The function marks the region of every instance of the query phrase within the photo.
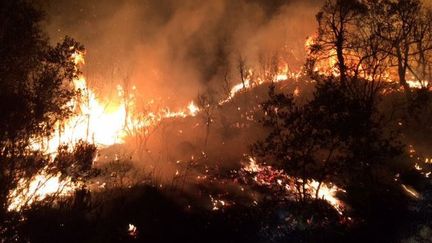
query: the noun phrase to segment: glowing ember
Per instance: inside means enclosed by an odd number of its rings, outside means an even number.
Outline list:
[[[402,187],[405,191],[406,193],[407,191],[407,194],[416,199],[419,199],[420,197],[420,195],[416,190],[409,186],[407,186],[403,184],[402,183]]]
[[[76,65],[81,64],[85,64],[84,53],[80,52],[75,52],[71,57]]]
[[[128,224],[128,232],[129,236],[130,236],[134,238],[136,237],[138,233],[137,228],[136,226],[132,224]]]
[[[429,87],[429,82],[427,81],[421,81],[421,82],[413,80],[407,80],[408,85],[412,88],[419,89]]]
[[[338,200],[336,196],[338,192],[345,192],[345,191],[333,185],[323,183],[320,187],[319,191],[318,192],[318,197],[325,200],[336,209],[339,213],[340,214],[342,214],[344,207],[341,201]],[[307,182],[308,183],[306,187],[307,190],[311,190],[314,193],[316,193],[319,183],[318,181],[312,180]]]
[[[277,170],[270,166],[266,166],[258,164],[255,158],[249,156],[249,163],[244,166],[243,170],[253,174],[255,173],[254,180],[257,184],[262,185],[268,186],[277,185],[285,189],[289,193],[295,193],[293,185],[293,181],[302,181],[284,174],[281,170]],[[326,183],[322,183],[320,187],[319,182],[314,180],[308,180],[306,184],[305,189],[309,195],[315,195],[319,187],[318,198],[325,200],[337,210],[339,214],[343,214],[344,207],[343,203],[338,199],[336,195],[340,192],[346,192],[342,189],[341,189],[334,185]]]
[[[251,157],[249,157],[249,164],[246,164],[244,168],[242,168],[246,171],[256,173],[261,171],[264,169],[259,165],[258,165],[255,158]]]
[[[209,195],[212,205],[212,210],[215,211],[219,210],[225,207],[228,207],[229,205],[229,203],[224,200],[219,199],[215,199],[212,195]]]
[[[199,111],[200,109],[195,105],[193,101],[191,101],[188,106],[189,113],[191,116],[195,116]]]

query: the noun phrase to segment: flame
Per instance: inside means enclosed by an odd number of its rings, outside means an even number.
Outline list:
[[[102,145],[109,145],[123,141],[126,112],[126,106],[123,102],[118,105],[108,104],[102,104],[97,98],[95,94],[92,90],[88,89],[85,78],[83,77],[75,81],[75,87],[81,90],[88,100],[79,104],[80,114],[68,121],[63,130],[65,132],[52,140],[57,141],[60,143],[73,143],[79,140],[84,140]]]
[[[263,168],[259,165],[257,163],[255,158],[251,157],[247,158],[249,159],[249,163],[245,165],[243,169],[246,171],[254,173],[257,173],[263,170]]]
[[[257,163],[256,159],[252,157],[249,157],[249,163],[244,165],[243,170],[253,174],[255,173],[254,180],[257,184],[262,185],[268,186],[277,185],[282,187],[288,192],[286,193],[291,193],[295,190],[291,183],[294,181],[301,181],[300,179],[294,178],[287,175],[280,170],[276,170],[271,166],[267,166]],[[345,206],[337,197],[338,192],[345,192],[343,189],[339,188],[335,185],[328,183],[323,183],[319,186],[319,182],[313,179],[306,182],[305,190],[311,195],[315,195],[319,187],[318,198],[325,200],[337,210],[340,215],[342,215]]]
[[[363,78],[367,80],[374,80],[378,75],[381,80],[388,82],[393,82],[395,77],[391,70],[386,70],[374,75],[368,72],[364,65],[365,64],[360,63],[361,58],[359,54],[352,50],[344,50],[345,59],[345,63],[347,67],[358,67],[359,77]],[[340,74],[337,66],[338,62],[337,56],[336,49],[332,48],[326,53],[327,57],[321,59],[317,59],[315,64],[314,71],[322,75],[338,77],[340,76]],[[406,80],[408,86],[413,89],[431,88],[429,80]],[[305,47],[308,53],[308,55],[312,56],[314,55],[311,50],[316,42],[315,37],[309,37],[305,43]]]
[[[78,75],[73,81],[74,88],[82,95],[71,101],[69,105],[74,108],[75,114],[70,119],[56,124],[57,128],[51,137],[46,141],[33,141],[32,148],[36,150],[42,150],[54,155],[61,144],[68,144],[72,146],[81,140],[101,146],[107,146],[119,143],[123,143],[126,136],[126,129],[129,125],[137,128],[148,127],[156,125],[165,119],[178,118],[194,117],[200,112],[200,108],[192,101],[188,103],[185,107],[175,111],[165,108],[143,114],[133,114],[127,111],[134,111],[133,102],[128,102],[128,99],[135,99],[133,94],[125,97],[126,93],[124,89],[121,85],[117,85],[117,99],[110,102],[105,102],[98,98],[95,91],[90,88],[85,77],[78,73],[79,67],[85,64],[84,52],[76,52],[70,58],[76,65],[75,69]],[[43,200],[46,196],[54,194],[60,190],[64,192],[70,192],[75,189],[71,184],[70,178],[61,179],[61,174],[49,174],[47,169],[43,169],[38,175],[27,180],[20,180],[18,187],[9,194],[11,202],[9,206],[11,210],[19,210],[26,205],[30,205],[33,201]],[[264,80],[258,79],[253,82],[251,79],[253,70],[248,70],[248,75],[244,83],[240,83],[233,86],[228,97],[218,103],[221,105],[229,101],[241,91],[252,88],[253,84],[263,84]],[[290,73],[288,65],[284,64],[279,68],[279,72],[274,77],[272,82],[278,82],[293,78],[299,77],[301,73]],[[132,85],[132,92],[136,92],[136,86]],[[42,187],[37,185],[46,185]],[[47,183],[40,183],[43,181]]]
[[[138,235],[138,231],[136,226],[132,224],[128,224],[128,235],[134,238]]]
[[[194,103],[195,102],[191,101],[188,106],[187,108],[188,108],[189,113],[191,116],[195,116],[200,110]]]
[[[127,109],[133,110],[129,103],[125,101],[128,98],[134,99],[134,95],[130,95],[131,97],[125,97],[125,91],[121,85],[117,85],[117,91],[118,97],[117,101],[111,102],[103,102],[99,100],[95,92],[89,88],[86,80],[83,75],[79,75],[73,82],[75,89],[80,92],[81,98],[72,101],[70,105],[75,106],[76,114],[64,123],[57,124],[58,129],[54,133],[47,143],[36,142],[32,145],[34,149],[43,149],[50,153],[54,153],[60,144],[70,144],[72,145],[81,140],[103,146],[107,146],[119,143],[123,143],[126,135],[125,129],[128,124],[132,124],[136,127],[151,126],[156,124],[166,118],[174,118],[178,117],[183,118],[190,116],[196,116],[200,109],[191,101],[186,108],[175,111],[171,111],[168,107],[155,112],[149,112],[144,119],[141,115],[139,119],[133,118],[131,114],[127,114]],[[71,56],[77,67],[85,63],[84,53],[79,52]],[[132,91],[136,91],[136,86],[132,86]]]
[[[33,177],[29,179],[25,178],[21,178],[18,182],[18,186],[12,191],[10,193],[8,197],[9,200],[8,211],[19,211],[35,202],[42,201],[49,196],[55,195],[58,196],[67,196],[72,194],[80,185],[79,183],[72,182],[71,177],[61,178],[61,173],[51,174],[48,171],[48,167],[45,167],[44,169]]]
[[[407,186],[403,184],[402,183],[402,187],[405,191],[409,195],[416,199],[419,199],[420,197],[420,195],[416,190],[409,186]]]
[[[84,64],[85,64],[84,53],[82,52],[77,52],[73,53],[71,57],[72,59],[75,64],[75,65]]]
[[[318,197],[324,200],[325,200],[331,205],[338,211],[338,213],[342,215],[344,207],[344,206],[340,200],[336,197],[337,193],[342,192],[346,192],[334,185],[323,183],[322,183],[318,192]],[[314,180],[310,180],[306,186],[306,190],[310,190],[314,193],[316,192],[319,185],[319,182]]]
[[[230,203],[224,200],[220,199],[216,199],[211,195],[209,195],[211,202],[212,206],[212,210],[215,211],[222,209],[226,207],[229,207],[230,205]]]
[[[254,84],[256,84],[260,85],[264,83],[269,81],[261,78],[257,78],[257,80],[253,80],[256,82],[253,82],[249,77],[253,75],[249,75],[244,82],[240,83],[237,84],[232,87],[229,94],[227,98],[222,100],[217,104],[222,105],[228,102],[234,98],[237,94],[241,92],[252,88]],[[284,63],[278,66],[278,71],[273,77],[273,78],[269,80],[273,83],[276,83],[284,81],[291,79],[296,79],[300,78],[302,74],[302,69],[298,72],[291,72],[289,69],[288,64]],[[255,73],[252,69],[247,72],[250,74]]]

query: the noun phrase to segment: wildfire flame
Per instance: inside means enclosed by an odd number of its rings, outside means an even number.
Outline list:
[[[79,141],[85,141],[102,146],[107,146],[119,143],[123,143],[126,135],[125,128],[128,123],[138,127],[154,125],[166,118],[196,116],[200,110],[192,100],[186,108],[175,112],[165,109],[155,112],[150,112],[145,119],[138,119],[134,120],[126,111],[128,105],[123,99],[124,92],[121,86],[117,87],[120,102],[118,104],[101,102],[94,91],[88,87],[87,81],[83,75],[79,75],[73,82],[75,89],[81,93],[79,98],[71,101],[71,105],[76,108],[76,114],[65,122],[57,124],[58,128],[47,142],[34,142],[31,147],[36,150],[43,150],[51,154],[55,154],[59,145],[64,144],[74,145]],[[70,177],[62,178],[61,173],[53,174],[48,173],[48,168],[46,167],[34,177],[19,180],[17,188],[9,193],[9,211],[19,211],[24,207],[30,205],[35,202],[44,200],[47,196],[54,195],[62,196],[67,195],[74,191],[77,187],[76,183],[72,183]],[[85,63],[84,53],[80,52],[76,52],[71,57],[76,66],[76,70]]]
[[[62,178],[62,173],[50,174],[48,171],[48,167],[45,167],[42,171],[34,176],[29,180],[26,178],[21,178],[18,182],[17,188],[12,191],[9,195],[9,200],[8,211],[19,211],[28,206],[38,201],[42,201],[49,196],[55,195],[58,196],[67,196],[74,192],[79,185],[79,183],[73,182],[70,177]]]
[[[132,224],[128,224],[128,235],[134,238],[137,237],[138,233],[138,231],[136,226]]]
[[[340,75],[337,65],[338,65],[338,60],[337,56],[336,49],[330,49],[327,54],[327,58],[317,59],[314,67],[314,71],[322,75],[329,76],[339,77]],[[358,67],[359,77],[363,78],[367,80],[374,80],[374,75],[370,74],[360,60],[363,59],[355,51],[349,50],[350,51],[344,50],[348,53],[345,53],[345,64],[350,67]],[[430,82],[427,80],[418,80],[411,76],[407,76],[408,80],[405,80],[410,88],[415,89],[430,88]],[[379,78],[383,81],[390,82],[390,83],[394,82],[394,75],[388,69],[379,73]],[[311,51],[316,43],[316,37],[311,36],[307,39],[305,43],[305,47],[309,55],[313,56],[313,53]]]
[[[135,96],[125,97],[126,93],[121,85],[117,86],[118,99],[110,102],[104,102],[99,99],[94,91],[89,87],[85,77],[83,75],[79,75],[73,82],[75,89],[81,94],[79,98],[73,100],[70,104],[75,109],[75,115],[66,121],[57,124],[57,129],[47,141],[35,141],[32,145],[33,149],[46,151],[47,153],[55,154],[60,144],[67,144],[73,146],[79,141],[84,141],[101,146],[107,146],[124,142],[124,139],[127,134],[126,129],[129,125],[138,128],[147,127],[156,125],[165,119],[193,117],[197,115],[200,111],[199,107],[192,101],[185,107],[176,111],[165,108],[143,114],[136,114],[132,115],[128,110],[134,110],[126,100]],[[45,168],[36,176],[32,178],[20,180],[18,188],[10,192],[10,210],[19,210],[25,205],[30,205],[33,201],[42,200],[49,195],[55,194],[60,191],[65,192],[69,192],[73,191],[75,187],[70,182],[70,178],[61,179],[61,174],[50,175]],[[261,84],[270,80],[261,79],[251,81],[253,70],[248,70],[249,75],[244,82],[234,85],[231,89],[229,96],[225,99],[220,101],[219,106],[229,101],[240,92],[252,88],[254,84]],[[271,82],[278,82],[299,77],[301,73],[291,73],[286,63],[279,68],[279,72],[272,78]],[[77,74],[80,66],[85,64],[84,52],[76,52],[71,57],[76,66]],[[39,187],[41,181],[47,181],[43,184],[49,187]],[[133,92],[137,88],[133,86]],[[297,95],[300,91],[296,90]]]
[[[254,179],[255,182],[260,185],[268,185],[277,184],[285,189],[289,193],[294,193],[294,188],[290,184],[291,181],[296,180],[298,181],[300,179],[293,178],[283,173],[282,171],[274,169],[272,166],[267,166],[257,163],[256,159],[252,157],[249,157],[249,162],[243,166],[243,170],[253,174],[255,174]],[[338,192],[345,192],[343,189],[339,188],[335,185],[326,183],[323,183],[319,186],[319,182],[315,180],[308,180],[304,189],[314,196],[319,187],[318,198],[325,200],[337,210],[339,214],[343,215],[344,205],[337,197]]]

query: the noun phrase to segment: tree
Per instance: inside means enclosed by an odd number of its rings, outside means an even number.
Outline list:
[[[213,122],[213,116],[214,110],[217,104],[212,95],[208,92],[207,93],[201,94],[198,95],[198,106],[201,112],[201,115],[203,120],[205,124],[206,129],[204,142],[204,146],[207,147],[209,134],[210,134],[210,129],[211,125]]]
[[[415,44],[413,53],[414,57],[413,64],[409,66],[410,71],[411,71],[422,88],[428,88],[432,87],[432,83],[430,82],[432,79],[432,9],[423,7],[419,13],[418,17],[418,21],[414,28],[414,38]]]
[[[92,164],[94,159],[96,155],[96,147],[94,144],[90,144],[84,141],[80,140],[73,148],[67,145],[63,145],[59,146],[54,162],[55,166],[63,175],[67,175],[71,176],[74,181],[81,179],[85,179],[89,178],[91,174]]]
[[[376,12],[372,17],[377,20],[373,21],[372,29],[375,35],[379,37],[382,42],[387,43],[388,47],[387,51],[395,61],[400,85],[409,93],[410,88],[407,82],[406,77],[411,59],[414,42],[414,35],[415,27],[418,23],[417,16],[421,9],[421,3],[417,0],[400,0],[395,2],[387,1],[379,1],[372,4],[373,7],[381,10]]]
[[[420,0],[399,0],[395,1],[383,0],[360,1],[356,0],[343,1],[337,0],[328,0],[317,15],[318,25],[318,34],[310,48],[309,65],[315,66],[318,72],[326,71],[321,64],[329,61],[331,74],[339,76],[342,83],[346,83],[348,77],[357,77],[377,81],[397,77],[399,83],[404,89],[409,99],[411,88],[408,81],[418,81],[422,87],[427,86],[430,78],[431,66],[432,38],[431,31],[431,10],[423,5]]]
[[[314,62],[318,62],[324,59],[331,59],[336,57],[336,62],[337,74],[339,75],[341,83],[346,83],[348,72],[349,58],[353,35],[356,21],[365,7],[359,0],[327,0],[321,10],[317,15],[318,26],[318,34],[311,48],[311,56]]]
[[[370,14],[365,18],[369,20],[369,24],[366,27],[377,40],[382,43],[381,52],[388,54],[387,67],[387,73],[392,74],[394,68],[398,79],[399,83],[404,89],[409,99],[411,98],[411,88],[408,82],[409,79],[418,81],[423,88],[427,84],[426,80],[430,79],[431,54],[432,50],[432,37],[430,33],[431,28],[431,10],[423,5],[420,0],[409,0],[387,1],[368,1],[369,10]]]
[[[27,1],[21,0],[9,0],[0,2],[0,56],[0,107],[0,162],[0,209],[2,217],[7,207],[7,196],[10,189],[14,187],[20,177],[29,177],[45,165],[49,159],[42,152],[34,151],[32,146],[51,134],[55,128],[56,123],[66,118],[73,113],[69,101],[78,94],[74,89],[72,81],[79,73],[73,59],[75,54],[84,50],[82,45],[67,36],[63,42],[53,47],[49,45],[48,39],[42,31],[40,24],[44,14]]]
[[[318,196],[319,190],[322,183],[335,183],[340,187],[347,190],[347,194],[351,196],[351,192],[359,193],[352,186],[362,188],[363,200],[372,201],[377,198],[368,197],[369,192],[381,192],[388,189],[388,185],[394,185],[393,176],[397,173],[394,165],[387,162],[401,154],[401,147],[392,131],[387,131],[377,108],[379,101],[380,89],[366,90],[368,80],[347,81],[360,84],[356,86],[347,86],[342,84],[338,78],[331,77],[317,80],[316,88],[312,98],[303,105],[297,104],[292,95],[276,94],[275,87],[271,86],[269,94],[270,99],[263,104],[264,117],[263,124],[269,131],[268,136],[252,146],[253,154],[258,157],[258,161],[263,161],[282,169],[296,180],[296,186],[299,202]],[[319,185],[315,195],[309,195],[305,189],[307,182],[313,179],[318,181]],[[372,213],[366,210],[365,214]]]
[[[308,105],[302,106],[296,104],[292,95],[278,94],[275,93],[275,86],[271,84],[269,92],[270,99],[263,104],[263,110],[265,115],[262,122],[264,126],[270,129],[269,134],[264,141],[260,141],[253,145],[253,153],[263,161],[281,168],[289,175],[294,177],[298,200],[303,201],[314,196],[318,197],[319,187],[315,195],[309,195],[306,186],[309,180],[313,179],[317,179],[320,184],[327,178],[332,171],[335,172],[333,164],[336,157],[336,141],[331,141],[327,139],[326,131],[316,129],[315,124],[318,120],[314,119],[315,111],[312,106]]]
[[[240,77],[241,82],[243,86],[243,89],[245,89],[248,84],[246,83],[248,78],[248,69],[245,57],[240,54],[239,54],[237,62],[237,66]]]
[[[274,82],[279,70],[278,63],[278,56],[275,54],[269,56],[262,54],[260,55],[259,56],[259,78],[265,82],[270,83]]]

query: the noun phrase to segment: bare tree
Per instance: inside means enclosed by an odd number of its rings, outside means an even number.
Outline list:
[[[240,75],[240,79],[242,83],[244,89],[245,87],[246,89],[246,82],[248,73],[246,61],[245,57],[240,54],[239,54],[237,66]]]
[[[414,57],[412,63],[409,67],[409,69],[423,88],[427,88],[431,87],[432,73],[432,10],[424,8],[419,14],[418,24],[415,25],[414,33],[415,49],[413,53]]]
[[[373,33],[384,43],[386,43],[386,49],[384,49],[391,57],[391,66],[396,67],[399,83],[404,89],[409,98],[411,91],[408,81],[407,75],[410,74],[421,83],[427,78],[431,61],[430,56],[432,49],[431,22],[431,17],[430,10],[426,9],[419,0],[399,0],[397,1],[370,1],[371,6],[375,9],[379,9],[379,11],[375,11],[373,17],[374,20],[371,26]]]
[[[161,124],[159,121],[160,117],[157,114],[153,113],[150,104],[144,104],[140,106],[139,110],[134,110],[130,115],[131,121],[128,125],[126,131],[131,136],[135,139],[136,146],[135,150],[137,154],[139,159],[142,160],[145,153],[149,156],[148,143],[153,134],[159,130]],[[160,110],[157,107],[156,110]]]
[[[207,92],[207,93],[198,95],[198,105],[200,109],[205,125],[206,129],[204,142],[204,146],[207,147],[209,134],[210,134],[210,129],[211,125],[213,122],[213,113],[217,103],[213,100],[211,95]]]
[[[355,20],[359,17],[360,13],[364,9],[364,5],[360,1],[354,0],[327,0],[320,12],[317,15],[317,20],[319,25],[317,37],[314,44],[311,49],[311,53],[314,57],[316,61],[336,57],[337,61],[336,65],[340,78],[341,83],[345,84],[347,82],[348,68],[347,60],[349,57],[349,51],[351,48],[351,42],[350,44],[352,29],[356,29]]]
[[[273,53],[273,54],[269,56],[270,55],[261,54],[259,57],[259,64],[260,66],[259,71],[259,75],[262,80],[267,83],[272,83],[278,73],[278,58],[277,54]]]
[[[230,79],[230,71],[229,67],[225,67],[224,70],[224,79],[222,84],[222,88],[223,94],[225,97],[230,97],[231,93],[232,85]]]

